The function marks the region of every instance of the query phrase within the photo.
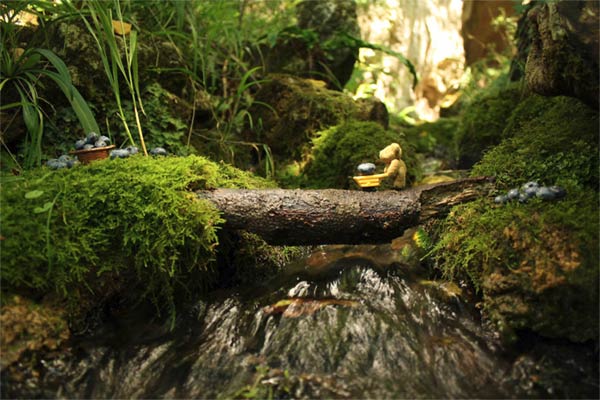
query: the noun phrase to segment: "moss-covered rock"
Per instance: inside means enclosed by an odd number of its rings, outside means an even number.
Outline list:
[[[468,279],[482,294],[485,314],[510,338],[520,330],[531,330],[545,336],[567,338],[574,341],[598,340],[598,330],[599,227],[598,194],[598,115],[576,99],[563,97],[551,98],[532,96],[517,107],[508,119],[506,130],[510,137],[488,152],[472,171],[472,175],[492,175],[497,177],[497,188],[503,192],[531,180],[548,185],[560,185],[567,189],[567,198],[552,202],[534,199],[524,204],[516,202],[496,206],[490,198],[455,207],[446,222],[436,252],[440,267],[447,276]]]
[[[307,152],[313,137],[318,132],[351,119],[368,120],[374,118],[383,126],[387,126],[387,112],[381,111],[381,102],[355,101],[345,93],[326,89],[324,82],[301,78],[283,74],[269,74],[255,97],[255,102],[249,111],[253,120],[253,128],[245,131],[244,136],[247,141],[267,144],[270,148],[274,158],[278,161],[301,160],[302,156]]]
[[[302,172],[303,185],[312,188],[337,188],[346,189],[355,186],[351,178],[356,172],[357,165],[364,162],[376,162],[379,158],[379,152],[390,143],[398,142],[403,148],[403,159],[407,165],[409,182],[413,182],[418,168],[414,152],[404,139],[403,134],[382,128],[379,124],[372,122],[350,121],[348,122],[320,132],[314,141],[310,159]],[[383,164],[380,171],[383,172]]]
[[[481,158],[485,150],[500,143],[504,135],[506,120],[522,98],[522,92],[517,84],[513,84],[503,89],[482,92],[476,96],[465,106],[460,118],[460,124],[455,137],[458,162],[459,168],[470,168]]]
[[[55,292],[68,298],[76,308],[90,307],[127,286],[128,295],[153,299],[158,303],[172,308],[177,293],[183,293],[187,290],[203,291],[214,281],[216,274],[214,261],[218,227],[222,221],[218,211],[209,203],[197,199],[191,190],[219,187],[272,187],[271,183],[223,164],[216,164],[200,157],[191,156],[184,158],[170,157],[152,158],[135,156],[128,159],[104,160],[66,170],[51,171],[45,168],[29,171],[18,177],[3,177],[1,197],[2,214],[0,222],[3,290],[39,293]]]

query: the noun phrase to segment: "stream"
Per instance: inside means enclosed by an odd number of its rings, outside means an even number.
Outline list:
[[[533,338],[523,348],[508,350],[501,346],[494,332],[482,324],[475,309],[462,299],[461,289],[426,280],[425,270],[400,262],[400,252],[387,245],[373,246],[320,246],[313,253],[291,264],[270,281],[241,289],[216,291],[192,306],[185,315],[179,315],[173,332],[153,321],[143,312],[125,312],[109,324],[105,323],[93,336],[75,342],[70,357],[48,362],[43,397],[86,398],[448,398],[592,397],[598,394],[597,371],[592,350],[567,343],[543,342]]]

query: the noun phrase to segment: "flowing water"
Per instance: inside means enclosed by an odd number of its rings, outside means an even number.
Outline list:
[[[590,355],[565,344],[533,345],[516,353],[501,348],[492,332],[482,327],[476,312],[461,299],[460,289],[424,281],[426,275],[414,267],[398,262],[398,253],[387,246],[322,247],[309,257],[295,263],[271,281],[241,290],[216,292],[193,306],[187,315],[180,315],[174,332],[149,322],[144,315],[127,315],[100,330],[97,336],[77,344],[70,359],[48,368],[49,373],[55,370],[58,379],[46,389],[45,395],[72,398],[266,398],[480,398],[589,396],[597,393],[597,370],[589,363]]]

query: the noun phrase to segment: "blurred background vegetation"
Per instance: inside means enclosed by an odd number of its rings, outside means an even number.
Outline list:
[[[110,0],[104,1],[32,0],[28,1],[5,1],[0,7],[0,22],[3,31],[0,66],[2,103],[1,107],[2,169],[18,171],[38,165],[71,149],[74,141],[92,130],[110,137],[116,145],[160,146],[177,155],[201,154],[273,177],[276,168],[270,142],[261,140],[270,127],[264,127],[261,112],[282,113],[272,106],[276,99],[255,97],[272,72],[291,72],[304,77],[325,81],[328,88],[343,91],[356,99],[375,96],[386,105],[392,124],[401,128],[454,113],[480,89],[507,72],[514,49],[510,41],[516,26],[515,6],[511,0],[480,11],[482,2],[438,1],[437,7],[394,0],[346,2],[353,7],[341,11],[342,22],[333,20],[326,5],[334,2],[271,1],[245,0],[194,1]],[[479,31],[465,31],[471,18]],[[482,48],[469,51],[468,43]],[[420,137],[421,144],[435,139]],[[492,39],[483,42],[482,35],[491,35]]]

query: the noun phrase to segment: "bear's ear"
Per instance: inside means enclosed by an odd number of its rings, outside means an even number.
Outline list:
[[[394,158],[400,159],[402,156],[402,150],[401,146],[397,143],[392,143],[385,149],[389,149],[392,151]]]

